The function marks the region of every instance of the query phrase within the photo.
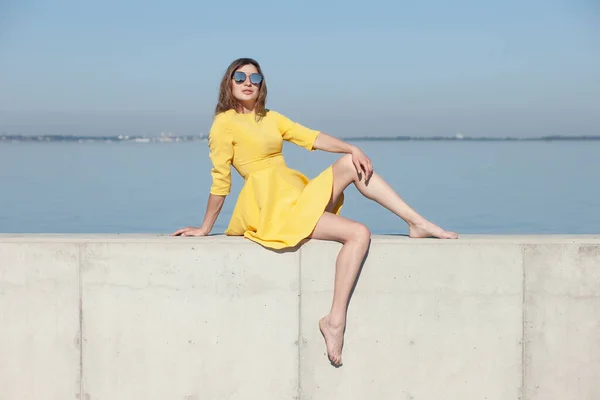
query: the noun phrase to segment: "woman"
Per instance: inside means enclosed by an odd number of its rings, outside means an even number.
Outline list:
[[[337,258],[333,302],[330,312],[318,322],[325,340],[329,360],[336,365],[340,365],[349,296],[370,242],[370,231],[365,225],[340,216],[344,189],[352,182],[365,197],[375,201],[405,220],[412,238],[434,237],[443,238],[457,238],[458,234],[444,230],[428,221],[408,206],[379,175],[374,173],[371,161],[359,148],[324,133],[306,128],[276,112],[265,108],[267,87],[259,64],[254,59],[242,58],[233,62],[228,68],[221,82],[219,99],[209,137],[210,158],[213,164],[211,188],[203,224],[199,227],[187,227],[174,232],[174,236],[206,236],[211,231],[231,186],[230,170],[232,165],[245,180],[226,231],[227,235],[241,235],[271,249],[294,247],[303,240],[312,238],[342,242],[343,246]],[[311,181],[301,173],[287,167],[282,154],[283,140],[288,140],[311,151],[316,150],[345,154]]]

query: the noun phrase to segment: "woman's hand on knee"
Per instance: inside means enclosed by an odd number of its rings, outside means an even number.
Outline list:
[[[361,149],[357,147],[354,147],[351,154],[352,156],[352,160],[356,168],[358,173],[363,175],[365,180],[368,181],[373,173],[373,169],[371,161]]]

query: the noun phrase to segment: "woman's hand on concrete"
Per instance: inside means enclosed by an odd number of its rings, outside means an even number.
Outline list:
[[[209,233],[205,228],[199,227],[188,226],[188,227],[180,229],[175,232],[170,235],[172,236],[207,236]]]

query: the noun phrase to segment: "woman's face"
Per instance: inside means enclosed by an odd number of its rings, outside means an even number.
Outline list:
[[[262,82],[262,78],[254,65],[248,64],[237,69],[234,73],[231,84],[232,84],[232,91],[234,96],[239,102],[244,103],[256,101],[258,97],[260,84]]]

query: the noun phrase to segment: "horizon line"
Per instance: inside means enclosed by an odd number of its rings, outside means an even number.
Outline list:
[[[164,134],[151,136],[139,135],[59,135],[51,134],[39,135],[31,134],[27,135],[2,133],[0,136],[0,142],[96,142],[100,141],[107,142],[181,142],[206,141],[209,136],[204,134],[196,135],[178,135]],[[484,137],[470,136],[459,134],[451,136],[412,136],[408,135],[388,136],[371,136],[339,137],[339,139],[347,141],[550,141],[557,140],[561,141],[588,140],[600,140],[600,135],[549,135],[533,137],[497,136]]]

